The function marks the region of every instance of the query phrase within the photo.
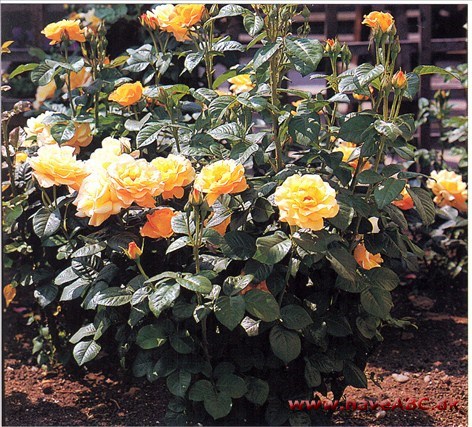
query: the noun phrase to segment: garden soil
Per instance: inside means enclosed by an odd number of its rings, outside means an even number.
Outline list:
[[[370,411],[333,412],[332,425],[387,426],[467,426],[467,298],[465,286],[459,288],[458,283],[438,292],[423,290],[415,294],[408,285],[395,292],[396,305],[394,314],[398,317],[412,316],[418,328],[405,331],[390,329],[384,331],[385,341],[371,358],[366,368],[368,377],[372,374],[368,390],[348,388],[345,393],[346,398],[358,402],[365,399],[376,401],[427,397],[431,403],[445,399],[458,401],[457,408],[450,410],[396,410],[383,412],[378,409]],[[163,382],[157,381],[152,384],[134,378],[117,368],[105,367],[105,360],[98,361],[90,368],[67,370],[59,366],[46,372],[36,366],[31,351],[31,340],[34,328],[26,326],[26,319],[17,299],[3,312],[3,359],[4,367],[3,425],[10,426],[104,425],[123,426],[148,425],[164,425],[164,415],[169,395]]]

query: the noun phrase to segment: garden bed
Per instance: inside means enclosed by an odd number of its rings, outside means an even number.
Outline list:
[[[413,313],[418,330],[405,332],[392,329],[385,333],[385,342],[371,359],[366,369],[368,375],[372,372],[379,378],[383,377],[380,388],[369,381],[369,390],[348,388],[345,395],[350,399],[358,401],[363,399],[376,400],[415,397],[427,397],[433,402],[446,398],[459,400],[458,410],[434,411],[399,411],[387,412],[383,418],[376,418],[377,411],[336,412],[333,418],[334,425],[446,425],[467,426],[467,329],[466,286],[458,289],[457,284],[438,295],[430,291],[424,295],[436,301],[434,306],[428,310],[416,309],[407,297],[411,290],[411,285],[398,291],[395,314],[400,316]],[[26,318],[9,308],[4,318],[5,394],[4,425],[153,425],[164,424],[163,420],[169,395],[164,382],[158,381],[152,384],[132,377],[114,366],[103,366],[99,361],[87,370],[67,371],[61,366],[47,373],[37,367],[31,354],[31,328],[26,327]],[[410,380],[404,383],[397,383],[391,374],[408,372]],[[15,300],[11,307],[17,309],[21,306]],[[424,381],[428,375],[431,381]]]

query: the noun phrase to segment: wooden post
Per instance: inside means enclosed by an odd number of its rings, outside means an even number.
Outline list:
[[[431,5],[424,4],[419,6],[420,10],[420,37],[418,55],[419,64],[424,65],[432,65],[432,51],[431,47],[432,25],[432,16]],[[427,122],[421,126],[419,134],[419,148],[424,148],[429,149],[431,146],[430,123]],[[431,86],[431,76],[427,75],[421,77],[420,96],[430,100],[432,95]]]

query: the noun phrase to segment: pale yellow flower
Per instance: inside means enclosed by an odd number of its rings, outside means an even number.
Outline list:
[[[462,181],[462,176],[452,171],[442,170],[438,172],[434,170],[431,174],[431,178],[427,182],[427,186],[431,189],[435,196],[434,201],[440,208],[446,205],[452,206],[462,212],[466,212],[468,208],[466,201],[468,197],[467,190],[467,184]]]
[[[165,200],[173,197],[178,198],[182,198],[184,194],[184,187],[192,183],[195,177],[195,171],[190,161],[181,155],[177,155],[169,154],[167,158],[161,157],[153,159],[151,163],[161,174],[162,180],[164,184],[164,191],[162,195]]]

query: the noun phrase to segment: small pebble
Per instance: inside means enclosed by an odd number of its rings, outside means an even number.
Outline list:
[[[427,383],[429,383],[431,381],[431,377],[428,375],[427,374],[424,378],[424,382]]]
[[[381,419],[385,417],[386,415],[386,411],[382,410],[378,412],[377,412],[375,416],[377,420],[378,419]]]
[[[392,376],[394,380],[400,383],[404,383],[410,380],[410,377],[406,376],[408,375],[401,374],[397,374],[393,373]]]

